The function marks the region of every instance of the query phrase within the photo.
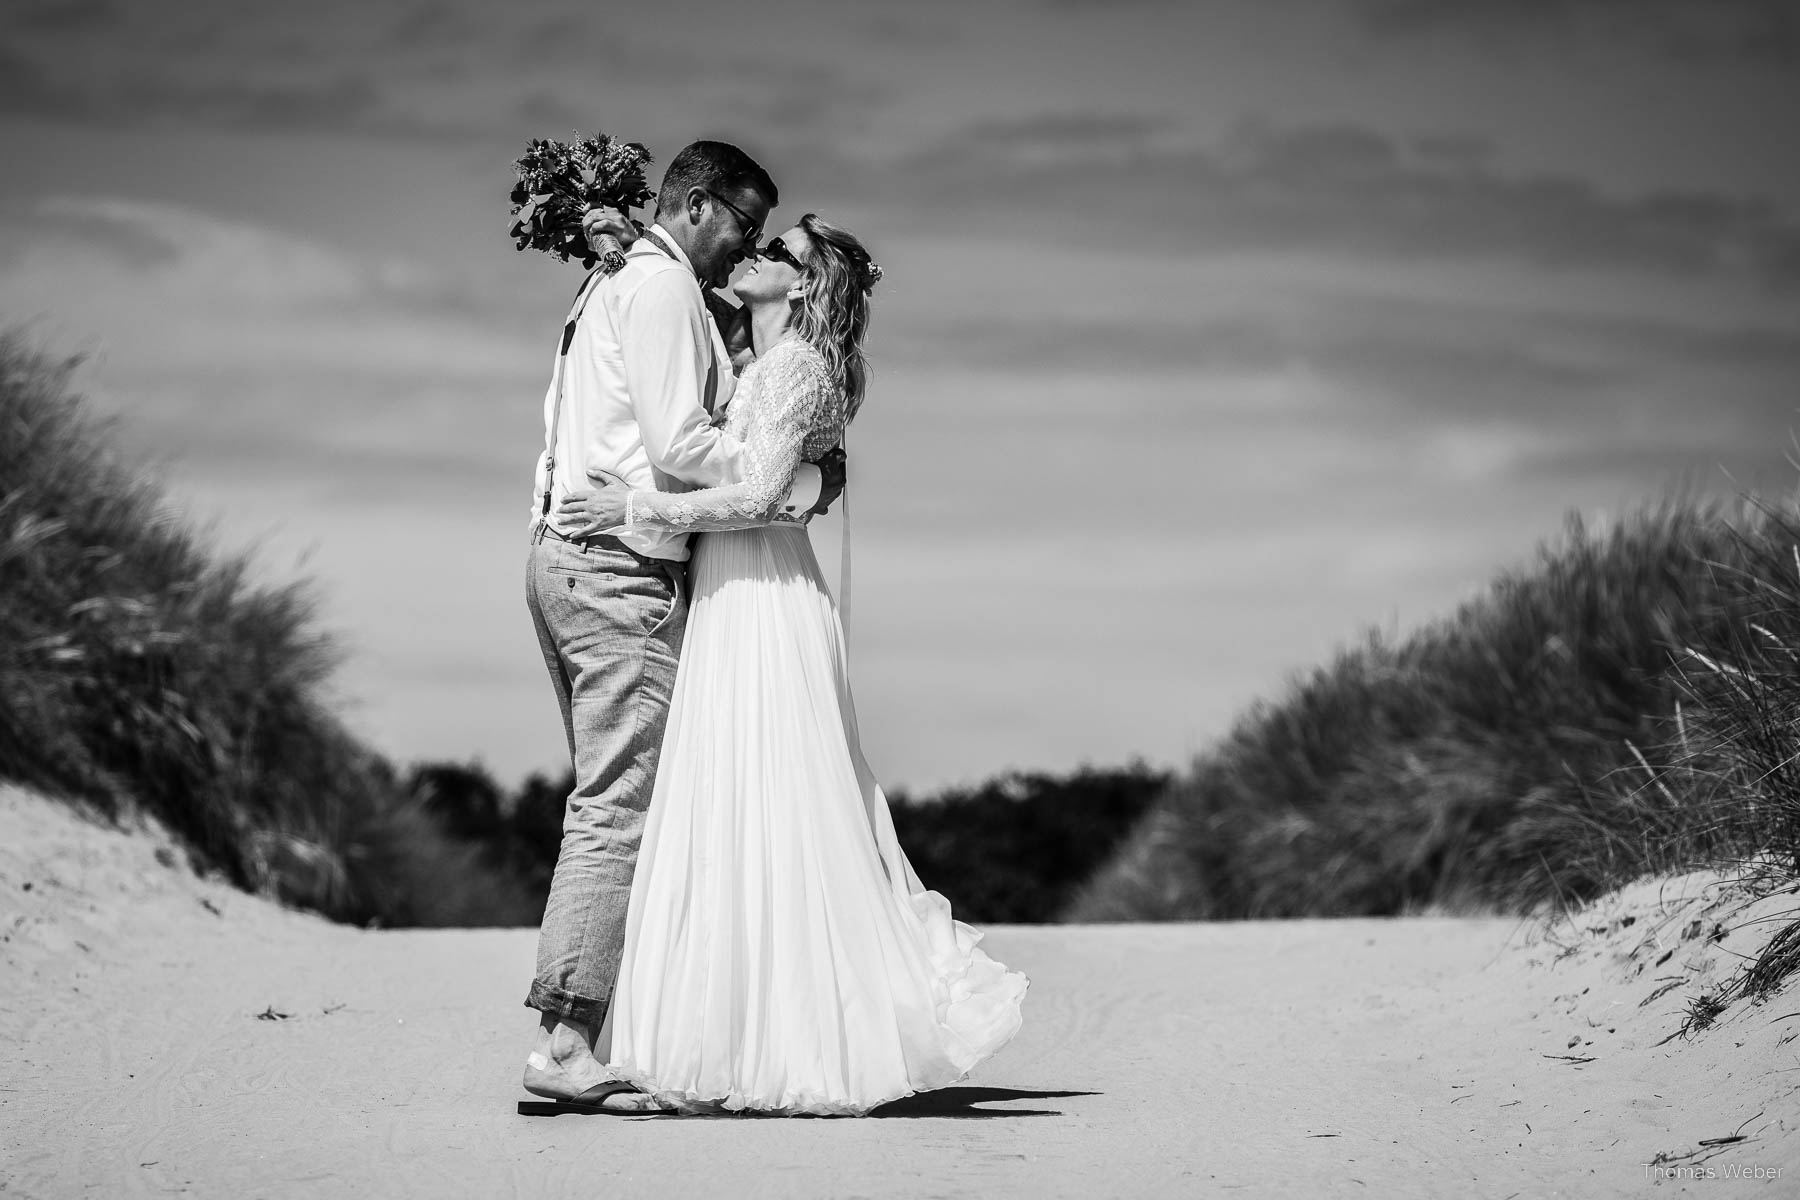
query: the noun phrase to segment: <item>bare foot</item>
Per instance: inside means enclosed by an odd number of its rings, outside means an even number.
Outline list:
[[[590,1088],[614,1078],[593,1055],[593,1034],[585,1025],[543,1013],[525,1071],[522,1084],[529,1093],[555,1099],[572,1099]]]
[[[616,1077],[593,1055],[594,1034],[584,1025],[544,1013],[522,1080],[524,1089],[535,1095],[556,1100],[574,1100],[595,1087],[616,1081]],[[598,1107],[614,1112],[657,1112],[672,1111],[646,1093],[628,1090],[611,1092],[598,1100]]]
[[[624,1113],[665,1113],[677,1111],[672,1107],[662,1104],[652,1095],[639,1091],[613,1092],[600,1099],[597,1106],[608,1111]]]

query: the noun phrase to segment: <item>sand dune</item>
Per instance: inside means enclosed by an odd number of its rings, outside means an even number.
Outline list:
[[[991,930],[991,947],[1034,978],[1024,1034],[966,1086],[904,1102],[867,1121],[516,1116],[512,1106],[533,1016],[519,1004],[532,963],[532,930],[361,932],[297,914],[187,873],[165,836],[104,830],[28,793],[0,788],[0,1012],[7,1059],[0,1085],[0,1196],[107,1196],[836,1196],[1628,1196],[1647,1192],[1792,1195],[1800,1183],[1800,998],[1735,1009],[1692,1041],[1668,1040],[1688,1002],[1772,929],[1766,917],[1797,902],[1790,894],[1749,904],[1705,875],[1638,885],[1549,930],[1505,920],[1436,918]]]

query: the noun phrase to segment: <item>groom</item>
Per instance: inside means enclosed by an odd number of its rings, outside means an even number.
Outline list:
[[[616,275],[590,274],[571,311],[545,406],[546,449],[538,459],[526,599],[561,710],[576,775],[563,822],[563,839],[541,928],[535,976],[525,1003],[542,1014],[523,1083],[549,1103],[520,1102],[520,1112],[653,1111],[654,1103],[607,1072],[599,1040],[620,966],[633,872],[673,688],[686,613],[687,535],[649,531],[578,537],[557,525],[557,502],[609,476],[638,489],[684,490],[740,482],[745,449],[712,421],[734,389],[729,357],[701,287],[725,287],[734,266],[753,253],[779,192],[766,170],[734,145],[700,140],[674,156],[661,183],[653,226],[632,246]],[[790,519],[825,508],[843,487],[835,462],[829,487],[817,467],[803,467],[783,514]]]

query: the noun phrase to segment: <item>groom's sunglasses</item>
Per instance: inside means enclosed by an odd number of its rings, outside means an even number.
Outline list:
[[[734,215],[742,239],[748,247],[753,248],[760,239],[762,232],[761,226],[729,200],[717,192],[708,190],[707,194],[726,208]]]
[[[786,246],[780,237],[774,237],[758,251],[759,257],[766,258],[789,265],[797,271],[803,272],[807,269]]]

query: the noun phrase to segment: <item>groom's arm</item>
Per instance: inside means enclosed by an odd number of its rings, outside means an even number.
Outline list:
[[[625,377],[648,458],[660,471],[700,488],[740,483],[744,476],[744,446],[712,422],[702,403],[708,369],[714,365],[707,309],[695,304],[692,282],[676,272],[661,271],[644,282],[620,309]],[[782,516],[795,517],[814,507],[822,492],[820,469],[804,463],[782,508]]]
[[[661,471],[691,484],[708,488],[742,481],[743,446],[713,424],[701,401],[713,355],[704,307],[696,303],[693,281],[671,270],[653,274],[621,305],[620,318],[624,375],[648,459]]]

